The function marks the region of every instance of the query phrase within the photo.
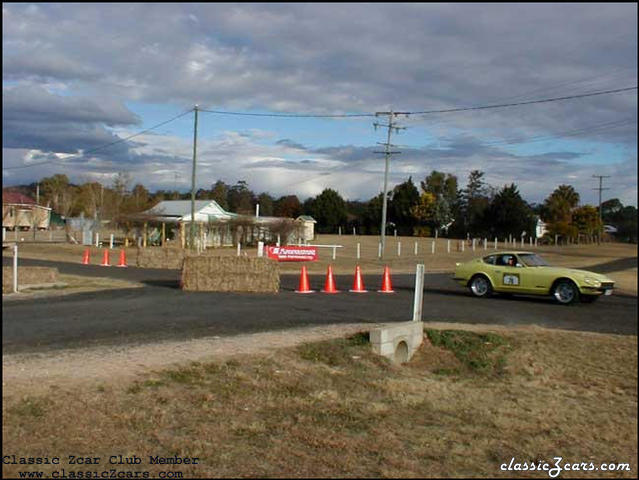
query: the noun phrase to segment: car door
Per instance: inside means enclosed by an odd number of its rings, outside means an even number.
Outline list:
[[[496,290],[504,292],[520,293],[525,290],[524,284],[525,280],[525,268],[518,260],[515,254],[506,253],[498,256],[495,263],[493,280]]]

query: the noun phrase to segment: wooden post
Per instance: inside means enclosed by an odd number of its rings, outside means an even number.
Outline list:
[[[185,239],[186,241],[185,234],[185,224],[184,222],[180,222],[179,224],[179,228],[180,244],[182,249],[186,248],[185,247]]]
[[[163,247],[165,246],[166,238],[166,226],[165,222],[162,222],[161,241],[161,246]]]
[[[147,222],[145,222],[143,226],[143,247],[146,248],[147,246]]]

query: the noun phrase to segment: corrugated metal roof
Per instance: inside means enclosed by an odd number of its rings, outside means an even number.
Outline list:
[[[32,205],[37,204],[35,200],[21,193],[12,191],[2,191],[2,199],[3,203],[12,204],[25,204]]]
[[[191,212],[191,200],[175,200],[173,201],[162,201],[160,202],[150,209],[144,212],[146,214],[168,216],[182,216]],[[210,201],[197,200],[194,202],[195,206],[195,211],[197,212],[209,204]]]
[[[180,218],[187,221],[191,218],[191,200],[175,200],[171,201],[162,201],[142,214],[164,217],[173,217]],[[228,219],[237,215],[233,213],[227,212],[223,209],[214,200],[196,200],[194,204],[196,215],[196,221],[207,221],[212,218]]]

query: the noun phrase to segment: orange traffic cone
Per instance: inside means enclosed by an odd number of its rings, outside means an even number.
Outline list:
[[[295,290],[295,293],[313,293],[313,290],[310,289],[310,284],[307,271],[306,266],[302,266],[301,274],[299,284],[298,290]]]
[[[84,265],[89,265],[90,263],[90,250],[88,247],[84,252],[83,254],[82,263]]]
[[[104,249],[103,260],[101,264],[99,265],[104,266],[110,266],[109,259],[109,254],[108,249]]]
[[[385,265],[383,276],[382,286],[380,290],[377,292],[386,293],[394,293],[394,289],[393,291],[392,286],[389,267]]]
[[[118,267],[127,267],[126,260],[126,256],[125,251],[123,248],[120,253],[119,262],[117,266]]]
[[[340,292],[336,288],[336,286],[331,265],[328,266],[328,267],[326,279],[324,289],[321,291],[324,293],[331,293],[331,294]]]
[[[358,264],[356,267],[355,277],[353,285],[353,287],[350,291],[350,292],[359,293],[366,293],[367,291],[364,286],[360,268]]]

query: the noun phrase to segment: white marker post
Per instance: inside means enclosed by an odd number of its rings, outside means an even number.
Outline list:
[[[414,255],[417,256],[418,254],[418,243],[416,240],[414,243]]]
[[[494,249],[496,250],[498,247],[498,241],[497,237],[495,237],[494,242]]]
[[[258,243],[257,257],[263,257],[264,253],[264,242],[260,241]]]
[[[278,246],[279,248],[280,244],[280,234],[278,234],[277,237],[277,241],[276,246]]]
[[[13,249],[13,292],[16,293],[18,292],[18,248],[17,244],[14,244]]]
[[[417,264],[416,268],[415,285],[414,297],[413,316],[412,320],[417,322],[421,321],[422,317],[423,300],[424,278],[424,264]]]
[[[475,249],[475,238],[473,238],[472,241],[472,250],[474,253]]]
[[[463,240],[461,240],[461,251],[463,254],[465,247],[465,241]]]
[[[241,256],[241,243],[238,242],[237,247],[237,255],[238,257]]]
[[[359,261],[360,257],[360,244],[358,241],[357,246],[357,258]]]
[[[397,245],[397,255],[398,257],[401,256],[401,242],[398,242]]]
[[[450,254],[450,239],[447,239],[447,253]]]
[[[336,248],[334,245],[333,248],[332,259],[335,260],[336,258]]]
[[[487,250],[487,240],[488,239],[484,238],[483,247],[484,245],[484,250]]]
[[[96,241],[95,246],[98,247],[99,247],[99,232],[96,232]]]
[[[382,242],[378,243],[378,258],[381,258],[382,254],[382,247],[381,243]]]
[[[114,234],[112,234],[114,233],[110,234],[110,249],[113,249],[114,239]]]
[[[433,239],[431,246],[431,254],[434,254],[435,252],[435,242]]]

